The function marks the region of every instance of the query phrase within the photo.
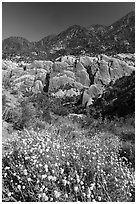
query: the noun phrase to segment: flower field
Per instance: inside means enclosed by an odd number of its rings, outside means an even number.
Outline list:
[[[122,144],[120,138],[115,134],[108,131],[103,131],[99,130],[95,132],[91,132],[84,129],[77,123],[72,122],[71,119],[66,119],[62,117],[57,121],[51,124],[45,123],[45,127],[43,129],[25,128],[20,131],[18,130],[13,132],[11,138],[3,148],[2,174],[3,182],[3,190],[2,195],[3,202],[57,202],[115,202],[127,202],[134,201],[135,187],[134,169],[130,164],[126,165],[124,158],[119,156],[119,150]]]

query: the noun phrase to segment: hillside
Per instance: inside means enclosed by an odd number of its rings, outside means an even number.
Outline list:
[[[3,40],[2,44],[3,56],[7,56],[12,54],[17,55],[27,55],[33,59],[54,59],[62,55],[69,54],[79,55],[84,52],[88,53],[92,53],[93,55],[103,53],[108,55],[112,54],[121,53],[134,53],[135,49],[135,12],[131,12],[116,22],[109,26],[97,25],[92,25],[87,28],[78,25],[74,25],[62,32],[57,35],[50,35],[42,39],[37,42],[30,42],[23,38],[19,37],[11,37],[7,39]]]

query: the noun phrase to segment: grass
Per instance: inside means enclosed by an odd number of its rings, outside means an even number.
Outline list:
[[[63,202],[72,202],[76,201],[85,202],[91,202],[95,201],[104,202],[121,202],[134,201],[135,198],[134,169],[129,163],[127,164],[124,156],[120,156],[120,150],[123,145],[120,135],[124,130],[112,127],[107,130],[103,129],[103,123],[97,126],[96,120],[90,124],[90,128],[82,128],[82,124],[65,117],[59,117],[50,124],[39,121],[37,128],[25,128],[21,131],[17,131],[13,132],[13,135],[6,145],[7,149],[3,153],[3,168],[2,172],[3,184],[3,201],[40,202]]]

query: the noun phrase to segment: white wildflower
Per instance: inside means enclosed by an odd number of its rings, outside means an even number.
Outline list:
[[[26,179],[30,182],[31,180],[31,178]]]
[[[26,168],[23,172],[25,176],[26,175],[28,174]]]
[[[91,190],[93,190],[94,186],[95,188],[95,183],[92,183],[90,189]]]
[[[61,168],[60,170],[62,175],[64,171],[64,169]]]
[[[45,171],[48,172],[48,165],[46,163],[45,165],[44,168],[45,166]]]
[[[78,190],[78,186],[74,186],[74,191],[77,192]]]
[[[56,198],[60,197],[61,193],[56,190],[55,189],[54,194]]]
[[[45,174],[43,176],[42,174],[42,179],[44,179],[48,176]]]
[[[98,196],[98,200],[101,201],[101,196]]]
[[[6,166],[5,169],[5,170],[9,170],[11,168]]]
[[[8,194],[8,196],[9,198],[12,194],[10,191]]]
[[[21,189],[21,185],[18,185],[17,187],[20,191]]]
[[[64,185],[65,187],[67,183],[67,182],[64,178],[62,181]]]

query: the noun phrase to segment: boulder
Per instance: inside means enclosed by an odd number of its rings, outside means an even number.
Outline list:
[[[111,59],[111,57],[104,54],[101,54],[102,58],[102,60],[108,63]]]
[[[75,74],[71,71],[67,70],[64,70],[63,73],[67,75],[69,77],[74,79],[75,78]]]
[[[81,69],[83,70],[77,70],[75,73],[76,81],[80,82],[82,85],[86,86],[90,86],[90,81],[89,76],[85,69]]]
[[[73,70],[76,71],[86,70],[84,66],[78,61],[76,65],[76,69],[74,66]]]
[[[92,97],[89,95],[87,90],[85,90],[83,96],[82,105],[86,106],[84,105],[88,106],[87,107],[93,104],[93,100],[94,101]]]
[[[2,63],[2,69],[6,70],[7,69],[11,70],[9,69],[13,70],[11,69],[16,69],[18,66],[19,65],[15,62],[13,62],[9,60],[3,60]]]
[[[100,77],[102,81],[105,85],[109,84],[111,80],[110,77],[108,65],[108,63],[103,60],[101,60],[100,65],[99,71]]]
[[[42,80],[36,80],[32,89],[33,93],[37,94],[42,92],[43,90],[43,85],[41,81]]]
[[[131,74],[133,70],[132,68],[131,70],[131,66],[127,66],[129,65],[125,62],[124,61],[120,61],[120,63],[119,63],[121,67],[121,68],[123,71],[124,75],[128,75],[127,76]]]
[[[74,63],[76,58],[73,56],[63,56],[61,60],[61,62],[64,62],[68,64],[68,65],[72,65],[72,67]]]
[[[95,85],[91,85],[88,90],[87,92],[91,98],[98,98],[101,93],[100,89],[96,86],[98,85],[93,84]]]
[[[44,66],[44,61],[40,60],[35,60],[31,63],[30,68],[43,68]]]
[[[91,74],[94,75],[99,69],[99,68],[96,62],[93,62],[90,69],[91,70]]]
[[[72,87],[75,81],[73,81],[75,80],[69,77],[67,77],[66,73],[65,75],[58,77],[57,76],[53,77],[50,81],[50,90],[56,91],[60,89],[60,87],[62,87],[66,85],[67,84],[71,85]]]
[[[32,75],[26,74],[28,75],[24,75],[18,78],[17,77],[14,81],[13,80],[14,84],[22,82],[26,83],[26,84],[31,82],[32,84],[33,82],[35,77]]]
[[[88,95],[87,90],[85,90],[83,95],[82,104],[83,106],[84,104],[85,106],[86,102],[87,104],[90,98],[89,93]]]
[[[63,70],[67,70],[68,64],[65,62],[55,62],[52,67],[53,72],[62,72]]]
[[[85,67],[91,66],[93,63],[93,58],[88,56],[81,56],[80,59],[80,63]]]
[[[43,69],[47,69],[45,70],[49,72],[52,71],[53,62],[49,61],[44,61],[43,64]]]

